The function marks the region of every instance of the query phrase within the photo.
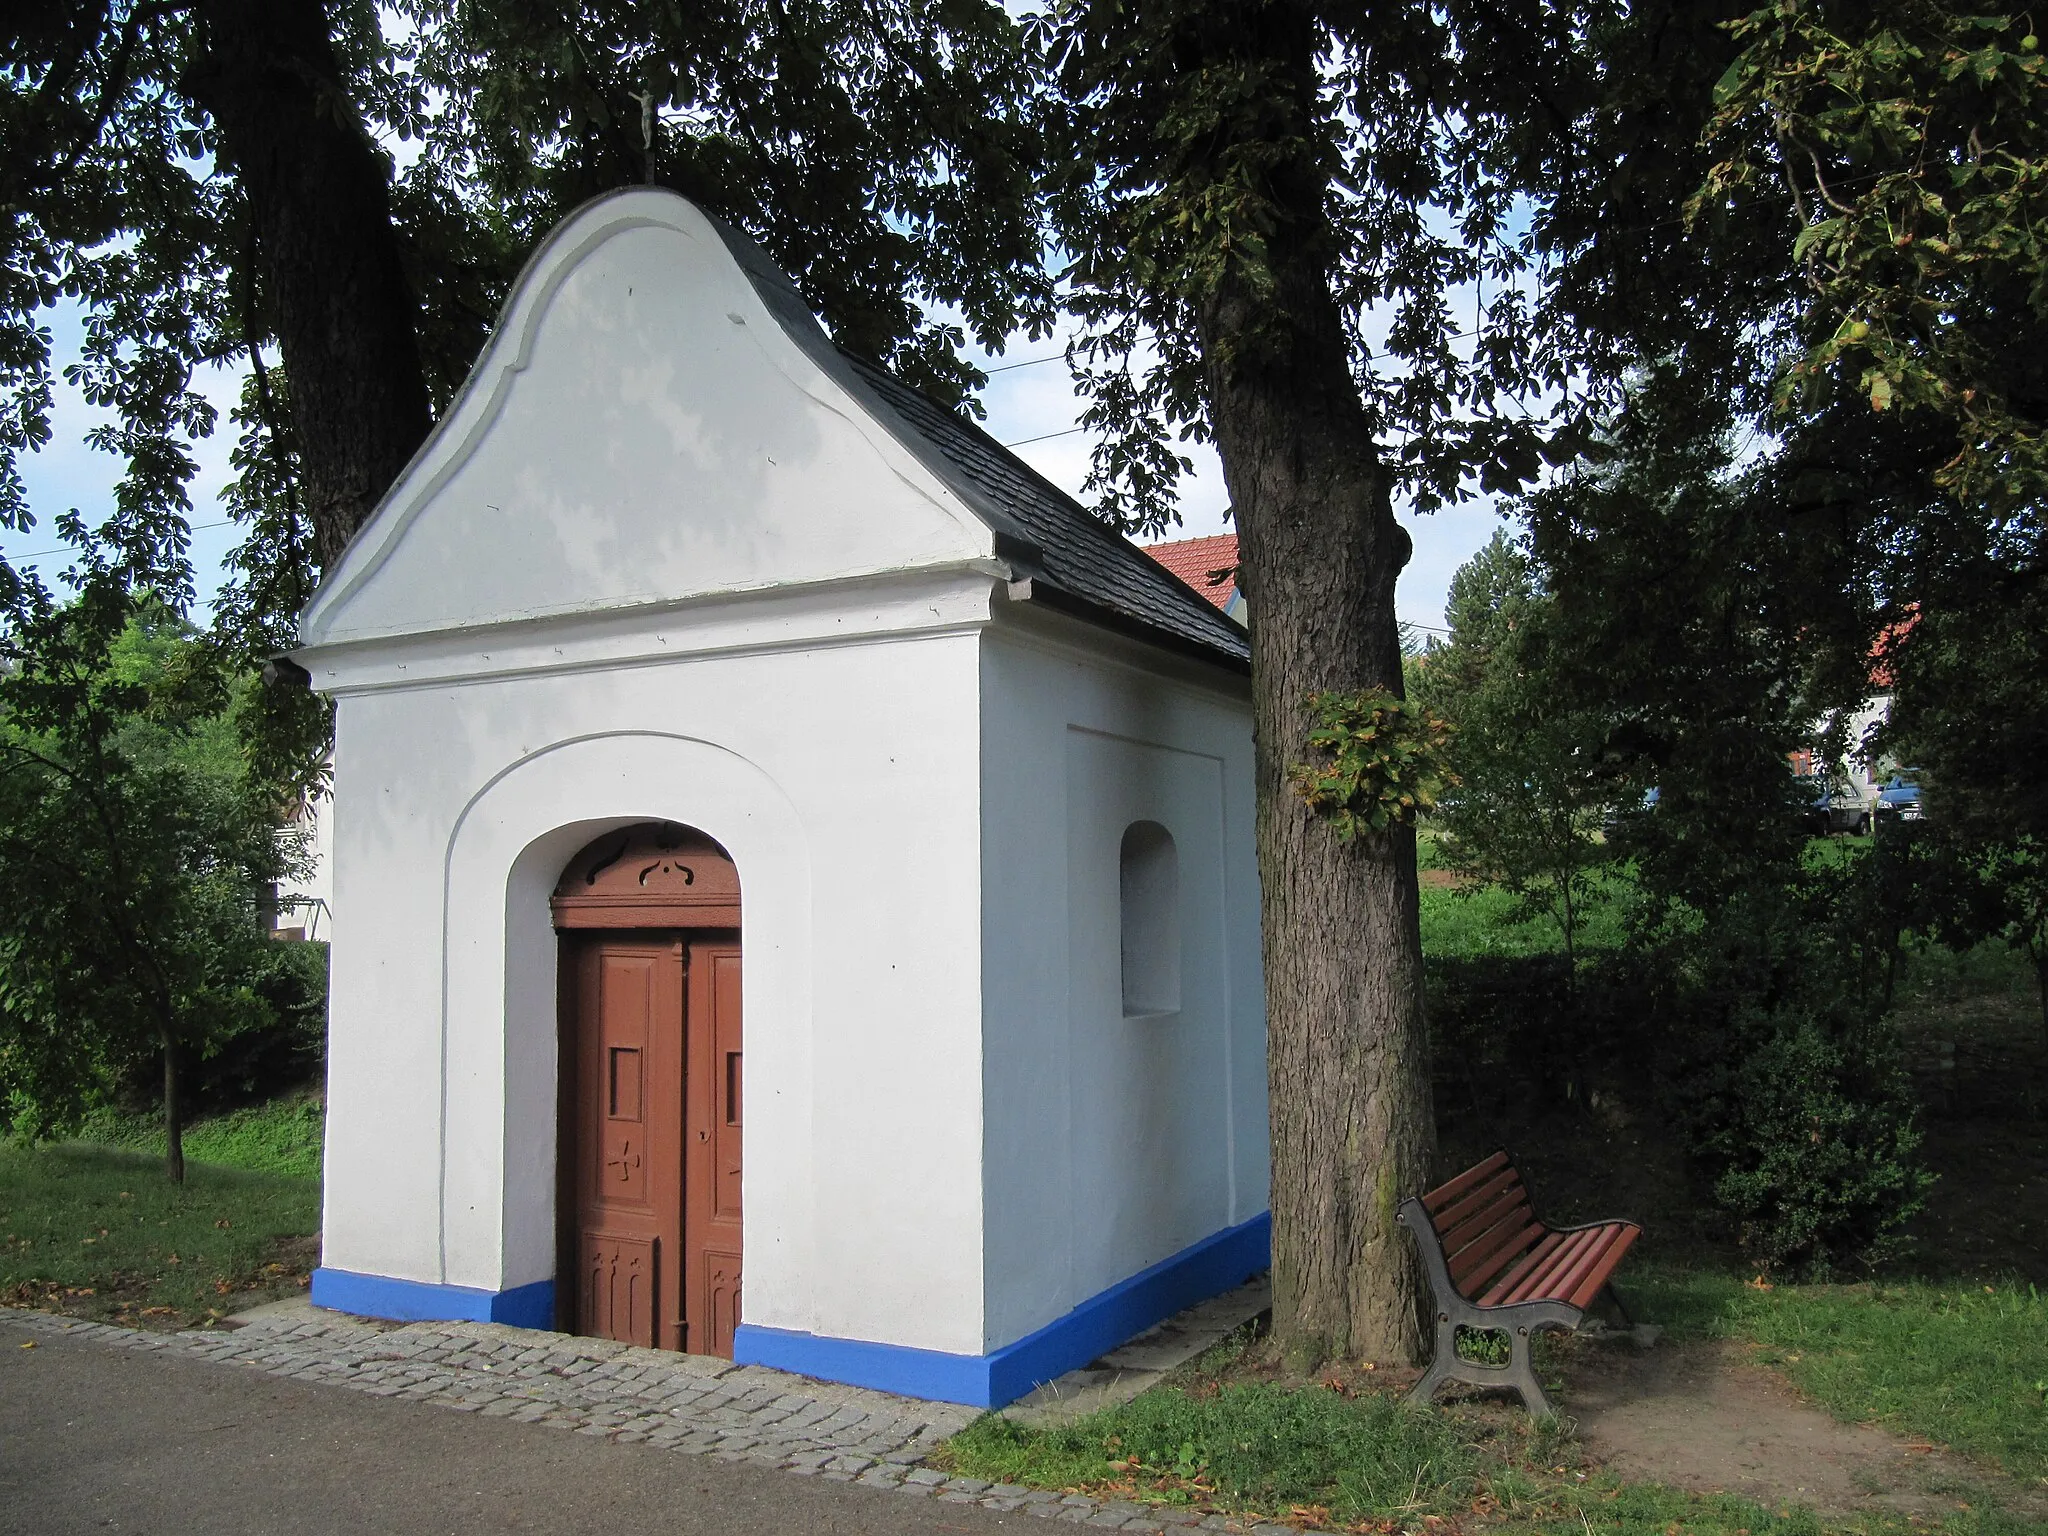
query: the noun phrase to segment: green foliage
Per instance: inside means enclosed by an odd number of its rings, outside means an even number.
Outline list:
[[[2048,1412],[2034,1383],[2048,1379],[2048,1298],[2029,1285],[1980,1282],[1760,1287],[1723,1274],[1648,1269],[1631,1277],[1627,1295],[1679,1338],[1738,1338],[1764,1346],[1766,1361],[1846,1423],[1880,1422],[1905,1433],[1934,1439],[2025,1479],[2048,1476]]]
[[[185,1326],[302,1286],[311,1246],[301,1241],[319,1227],[319,1181],[194,1163],[183,1185],[165,1181],[151,1159],[137,1153],[72,1144],[25,1147],[0,1142],[0,1303],[40,1306],[157,1326]]]
[[[1460,1358],[1476,1363],[1505,1368],[1510,1363],[1512,1352],[1511,1338],[1504,1329],[1476,1329],[1460,1325],[1454,1332],[1455,1347]]]
[[[1571,41],[1580,7],[1285,8],[1248,14],[1235,5],[1186,0],[1131,6],[1104,0],[1060,0],[1036,24],[1057,93],[1053,123],[1062,143],[1050,192],[1060,243],[1071,253],[1069,307],[1086,329],[1069,353],[1088,404],[1082,423],[1104,434],[1088,483],[1105,515],[1128,529],[1161,529],[1177,519],[1173,490],[1191,466],[1180,445],[1211,438],[1209,386],[1217,368],[1287,351],[1286,336],[1325,326],[1348,352],[1367,442],[1418,508],[1525,483],[1539,474],[1546,445],[1531,402],[1563,378],[1558,351],[1535,324],[1528,293],[1536,257],[1518,202],[1551,133],[1582,96],[1584,55]],[[1314,267],[1315,283],[1282,277],[1276,255]],[[1216,324],[1226,306],[1232,315],[1227,338]]]
[[[1996,520],[2040,504],[2048,488],[2048,436],[2044,436],[2033,335],[2048,316],[2048,272],[2039,232],[2048,209],[2048,73],[2030,16],[1964,9],[1941,0],[1895,0],[1846,8],[1802,0],[1759,8],[1734,25],[1742,50],[1717,87],[1711,134],[1727,153],[1699,192],[1693,209],[1760,186],[1788,193],[1797,222],[1789,254],[1813,294],[1816,321],[1777,383],[1780,408],[1811,408],[1839,389],[1853,389],[1874,412],[1935,417],[1952,431],[1952,454],[1933,479],[1974,514]],[[2021,537],[2040,538],[2038,517]]]
[[[1697,382],[1661,366],[1638,373],[1621,408],[1603,420],[1596,447],[1523,504],[1530,523],[1529,550],[1549,599],[1543,610],[1540,651],[1524,660],[1539,676],[1529,685],[1561,719],[1583,721],[1618,817],[1614,850],[1631,861],[1646,898],[1640,914],[1647,925],[1717,910],[1744,891],[1780,886],[1794,875],[1807,842],[1788,754],[1813,743],[1816,721],[1830,709],[1861,703],[1869,683],[1860,671],[1844,679],[1822,669],[1820,636],[1861,633],[1860,608],[1841,591],[1846,553],[1823,527],[1786,538],[1765,492],[1734,467],[1734,432],[1723,403],[1701,399]]]
[[[52,1135],[141,1074],[206,1060],[238,1038],[275,1027],[280,1008],[294,1013],[302,1030],[312,1023],[314,972],[269,940],[258,920],[258,892],[292,873],[297,850],[281,834],[276,800],[243,764],[230,715],[234,683],[210,648],[156,604],[129,611],[102,586],[67,608],[42,601],[12,636],[14,668],[0,679],[0,1104],[17,1135]],[[176,1175],[175,1129],[169,1155]]]
[[[1922,611],[1886,653],[1902,688],[1885,735],[1891,751],[1921,766],[1933,820],[1901,841],[1917,855],[1898,881],[1913,930],[1965,950],[1991,935],[2003,938],[2032,961],[2044,1040],[2048,1040],[2048,788],[2039,769],[2048,756],[2048,587],[1988,575],[1985,601]]]
[[[1472,883],[1448,886],[1425,882],[1419,895],[1423,955],[1451,961],[1488,957],[1516,957],[1554,954],[1560,949],[1560,936],[1556,923],[1541,913],[1532,914],[1524,901],[1497,887]],[[1596,874],[1589,900],[1578,909],[1578,954],[1617,948],[1625,942],[1636,891],[1625,870],[1607,869]]]
[[[1616,795],[1616,776],[1604,751],[1611,718],[1599,708],[1577,707],[1549,685],[1543,666],[1555,604],[1540,588],[1538,567],[1523,543],[1501,532],[1455,574],[1449,594],[1450,639],[1421,657],[1414,669],[1418,697],[1456,725],[1448,753],[1453,782],[1436,817],[1444,863],[1515,897],[1524,916],[1544,916],[1556,925],[1567,956],[1575,959],[1586,908],[1596,897],[1599,868],[1612,857],[1600,834],[1604,815]]]
[[[1309,702],[1318,724],[1308,734],[1308,747],[1320,760],[1293,768],[1293,787],[1310,808],[1330,822],[1338,838],[1346,843],[1430,811],[1451,780],[1444,757],[1450,734],[1448,724],[1421,705],[1376,688],[1350,694],[1318,693]]]
[[[1703,1155],[1715,1170],[1714,1197],[1735,1217],[1743,1250],[1762,1271],[1827,1275],[1847,1266],[1877,1267],[1901,1249],[1901,1229],[1919,1209],[1932,1180],[1917,1157],[1921,1138],[1894,1033],[1878,1025],[1837,1026],[1783,1009],[1768,1016],[1752,1006],[1734,1019],[1727,1033],[1734,1052],[1725,1071],[1712,1074],[1708,1102],[1698,1108]]]
[[[419,430],[460,388],[526,255],[566,213],[600,192],[648,182],[672,185],[765,245],[841,342],[955,403],[984,379],[963,353],[1044,331],[1055,280],[1044,264],[1037,179],[1044,162],[1020,28],[997,3],[822,3],[793,7],[452,4],[249,6],[208,0],[189,5],[35,5],[0,31],[0,191],[7,258],[0,266],[0,531],[42,528],[103,557],[124,590],[153,592],[182,613],[191,600],[190,505],[197,446],[221,425],[194,373],[216,365],[248,368],[224,504],[244,533],[218,613],[221,642],[248,665],[284,649],[316,575],[316,549],[338,550],[382,484],[322,498],[308,471],[364,474],[349,458]],[[55,392],[49,308],[60,303],[84,312],[85,354],[68,375],[102,417],[86,439],[123,466],[113,504],[89,518],[30,506],[20,464],[51,441]],[[271,776],[303,793],[316,787],[331,721],[322,700],[282,692],[257,696],[240,715]],[[279,352],[319,348],[340,313],[395,344],[346,356],[393,376],[328,378],[322,406],[294,387]],[[358,193],[357,250],[316,271],[265,243],[343,189]],[[341,189],[280,108],[313,102],[364,185]],[[251,62],[242,46],[255,16],[301,51]],[[0,560],[0,612],[14,604],[18,573]],[[275,131],[273,143],[235,142],[251,121]],[[392,284],[349,280],[368,269],[401,274]],[[380,403],[418,401],[388,426]]]
[[[1640,1105],[1676,1127],[1695,1170],[1751,1262],[1772,1274],[1824,1274],[1878,1265],[1901,1252],[1903,1229],[1923,1203],[1927,1188],[1916,1109],[1888,1005],[1888,938],[1872,924],[1864,897],[1875,854],[1813,871],[1646,936],[1625,917],[1642,899],[1622,871],[1603,879],[1599,942],[1574,965],[1558,949],[1554,928],[1528,922],[1505,892],[1424,890],[1423,919],[1434,1076],[1440,1109],[1485,1120],[1535,1107],[1582,1103],[1600,1080],[1627,1082]]]

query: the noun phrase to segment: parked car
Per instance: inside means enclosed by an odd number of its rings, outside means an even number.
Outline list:
[[[1815,835],[1842,833],[1866,836],[1872,829],[1871,807],[1852,789],[1839,781],[1831,783],[1820,775],[1801,775],[1798,782],[1809,797],[1805,823]]]
[[[1640,801],[1635,807],[1609,806],[1603,815],[1602,828],[1604,836],[1612,837],[1621,827],[1628,816],[1653,811],[1659,803],[1660,791],[1659,787],[1652,787],[1644,793]]]
[[[1876,809],[1881,820],[1916,821],[1924,818],[1920,771],[1916,767],[1898,770],[1879,792]]]

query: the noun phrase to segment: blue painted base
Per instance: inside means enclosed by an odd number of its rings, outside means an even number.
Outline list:
[[[1270,1216],[1266,1213],[1216,1234],[1110,1288],[1024,1338],[985,1355],[971,1356],[742,1324],[735,1331],[735,1360],[914,1397],[995,1408],[1021,1397],[1039,1385],[1091,1361],[1181,1310],[1243,1282],[1270,1263]]]
[[[312,1273],[310,1301],[316,1306],[358,1315],[403,1321],[446,1320],[491,1321],[525,1328],[548,1329],[554,1328],[554,1280],[542,1280],[499,1293],[470,1287],[404,1280],[321,1267]]]

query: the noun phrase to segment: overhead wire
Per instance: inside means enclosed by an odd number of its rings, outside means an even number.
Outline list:
[[[81,546],[65,545],[51,549],[15,555],[0,555],[11,563],[16,564],[63,554],[81,552]],[[232,526],[232,518],[214,522],[190,525],[187,531],[193,533]]]

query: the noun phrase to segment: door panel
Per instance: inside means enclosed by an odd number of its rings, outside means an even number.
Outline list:
[[[733,937],[699,937],[689,945],[689,1068],[687,1084],[688,1116],[685,1150],[686,1345],[692,1352],[730,1357],[741,1304],[742,1081],[741,947]]]
[[[682,1112],[684,1061],[684,947],[678,934],[591,936],[574,942],[575,1016],[568,1022],[574,1050],[565,1050],[565,1107],[573,1118],[573,1136],[564,1138],[573,1176],[563,1181],[570,1205],[563,1246],[576,1295],[563,1298],[563,1317],[584,1334],[667,1348],[680,1348],[682,1304]]]
[[[581,1236],[582,1260],[578,1274],[579,1291],[578,1334],[652,1347],[656,1344],[656,1240],[585,1231]]]

